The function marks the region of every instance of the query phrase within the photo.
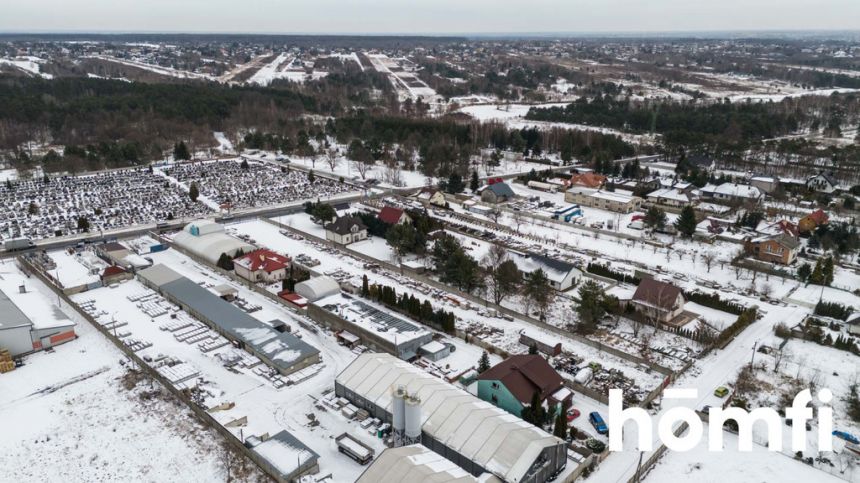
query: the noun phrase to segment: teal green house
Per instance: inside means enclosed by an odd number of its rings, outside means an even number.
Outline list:
[[[536,391],[539,395],[541,402],[546,404],[549,408],[556,408],[550,413],[555,413],[563,404],[571,402],[573,393],[565,386],[562,378],[541,355],[518,355],[512,356],[481,374],[477,379],[477,397],[521,418],[523,407],[529,406]]]

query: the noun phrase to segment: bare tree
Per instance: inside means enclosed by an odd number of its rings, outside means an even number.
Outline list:
[[[702,259],[707,269],[707,273],[709,273],[713,264],[716,259],[716,258],[715,254],[711,251],[707,251],[702,255]]]
[[[366,180],[366,175],[369,170],[371,165],[367,163],[360,161],[352,161],[352,165],[354,169],[358,172],[362,180]]]
[[[498,224],[498,221],[502,214],[502,211],[496,206],[494,206],[488,214],[492,219],[493,219],[494,223]]]
[[[778,372],[783,362],[786,358],[790,359],[790,352],[783,347],[785,346],[781,344],[773,351],[774,365],[773,371]]]
[[[330,171],[334,172],[339,163],[339,157],[336,148],[332,147],[326,150],[325,153],[326,157],[326,161],[330,169]]]
[[[524,216],[521,211],[514,211],[512,216],[514,224],[516,225],[516,232],[519,233],[521,224],[526,221]]]

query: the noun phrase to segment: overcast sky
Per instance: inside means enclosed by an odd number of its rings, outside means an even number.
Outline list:
[[[860,0],[1,0],[0,5],[0,31],[25,32],[237,32],[260,33],[469,33],[653,31],[764,30],[798,30],[860,29]]]

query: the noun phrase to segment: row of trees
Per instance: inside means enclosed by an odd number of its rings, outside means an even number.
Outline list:
[[[413,295],[402,294],[398,295],[393,287],[376,284],[370,285],[367,276],[364,274],[361,292],[362,296],[395,309],[410,316],[417,321],[443,331],[449,334],[454,334],[455,328],[456,316],[451,312],[440,309],[434,309],[429,300],[420,300]]]

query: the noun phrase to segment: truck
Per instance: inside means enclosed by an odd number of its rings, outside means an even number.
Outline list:
[[[343,433],[335,439],[339,452],[347,455],[362,465],[369,463],[373,458],[375,452],[372,448],[360,441],[356,438],[347,433]]]
[[[548,183],[532,180],[527,183],[527,187],[531,188],[551,193],[556,193],[556,186]]]
[[[28,249],[35,246],[34,242],[29,239],[29,238],[24,237],[5,240],[3,246],[5,251],[10,252]]]

